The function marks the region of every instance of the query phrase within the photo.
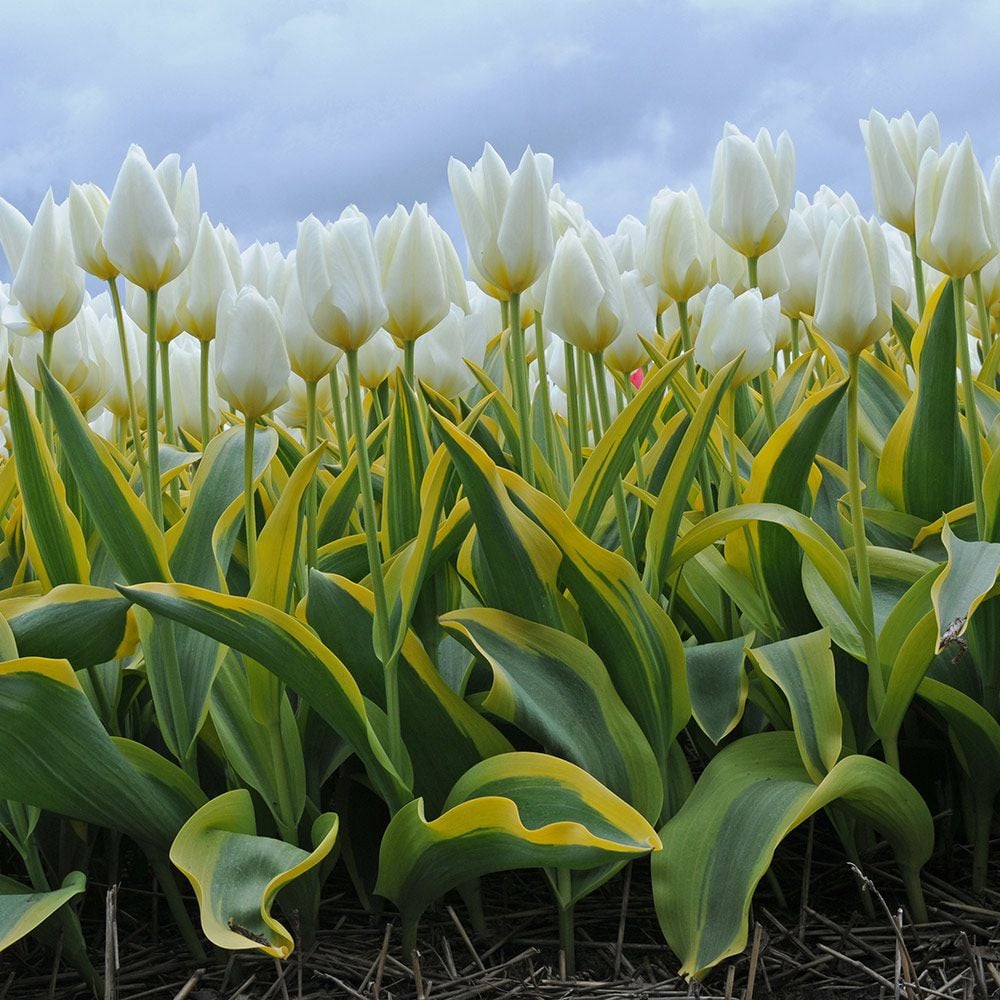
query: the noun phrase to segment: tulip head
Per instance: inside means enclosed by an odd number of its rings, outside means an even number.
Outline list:
[[[651,201],[646,229],[646,238],[642,266],[645,274],[674,301],[687,301],[702,290],[709,281],[713,254],[711,233],[701,202],[695,189],[691,187],[681,193],[664,188]]]
[[[916,186],[915,219],[917,250],[923,260],[951,277],[964,277],[981,268],[997,254],[997,241],[986,182],[972,148],[971,141],[967,135],[961,144],[952,144],[940,156],[935,149],[927,149],[920,162]]]
[[[182,177],[178,154],[168,155],[154,170],[141,147],[133,145],[126,156],[113,188],[103,230],[103,242],[108,259],[129,280],[146,291],[156,290],[176,278],[186,267],[194,250],[199,222],[200,204],[196,169],[191,165]]]
[[[217,323],[215,362],[217,387],[221,395],[248,420],[257,418],[281,404],[287,398],[290,367],[281,331],[280,315],[274,299],[265,299],[254,286],[245,285],[238,293],[225,292],[220,299]]]
[[[119,273],[117,267],[109,261],[103,243],[103,230],[109,206],[109,198],[98,185],[91,183],[80,185],[73,183],[70,188],[69,199],[69,209],[72,239],[77,262],[84,271],[104,281],[113,280]]]
[[[551,158],[526,150],[517,169],[511,175],[491,144],[486,143],[482,157],[472,169],[454,158],[450,160],[448,170],[450,187],[475,268],[489,285],[507,294],[523,292],[535,282],[551,261],[553,252],[553,238],[549,207],[552,172]]]
[[[757,376],[768,369],[771,365],[782,319],[778,297],[763,298],[759,289],[750,289],[737,296],[725,285],[717,284],[708,293],[695,343],[695,361],[708,372],[715,373],[744,353],[733,380],[738,384]]]
[[[622,274],[621,279],[624,296],[625,309],[622,331],[605,352],[605,360],[608,368],[627,375],[646,363],[650,358],[640,339],[652,340],[656,334],[656,320],[657,292],[655,287],[646,284],[639,270],[630,270]]]
[[[918,124],[908,110],[902,117],[888,120],[873,108],[868,120],[860,120],[859,125],[864,139],[872,180],[873,196],[877,213],[894,227],[911,236],[915,235],[915,199],[918,168],[925,151],[929,149],[940,150],[940,137],[937,119],[933,114],[925,115]]]
[[[362,386],[373,391],[387,378],[403,365],[403,354],[389,333],[384,329],[379,329],[358,351],[359,380]]]
[[[545,296],[543,312],[546,326],[561,339],[590,353],[605,351],[621,332],[625,311],[624,291],[615,260],[607,244],[593,226],[586,223],[581,231],[569,230],[560,238],[552,262]]]
[[[735,250],[747,257],[757,257],[776,246],[784,233],[794,194],[795,154],[788,132],[782,132],[775,146],[767,129],[761,129],[755,141],[744,135],[733,124],[727,124],[724,135],[716,148],[711,179],[712,194],[709,221],[711,227]]]
[[[822,337],[851,354],[857,354],[873,344],[889,330],[892,324],[892,295],[888,249],[884,233],[876,220],[852,216],[830,229],[825,239],[820,259],[816,298],[815,326]]]
[[[296,265],[302,304],[315,332],[324,340],[345,352],[357,350],[387,321],[388,313],[382,292],[378,264],[371,229],[367,219],[359,213],[346,213],[338,221],[324,225],[312,215],[300,224],[296,252]]]
[[[203,215],[200,222],[195,246],[189,267],[183,279],[183,291],[178,306],[178,320],[185,330],[201,341],[211,341],[215,336],[219,300],[225,291],[235,292],[236,287],[232,270],[219,233],[211,224],[207,215]]]
[[[305,382],[320,381],[335,368],[343,354],[340,349],[319,337],[311,324],[303,306],[297,277],[294,273],[286,289],[281,310],[285,343],[292,372]]]

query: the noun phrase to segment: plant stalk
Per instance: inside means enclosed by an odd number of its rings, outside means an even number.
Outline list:
[[[142,445],[137,403],[135,398],[134,377],[132,373],[131,358],[124,321],[124,316],[116,281],[113,277],[108,282],[118,334],[129,410],[129,422],[138,465],[143,483],[147,480],[146,458]]]
[[[979,423],[964,307],[964,278],[952,278],[956,331],[958,343],[958,359],[962,377],[963,400],[966,413],[965,428],[970,457],[978,536],[983,541],[986,537],[986,510],[983,489],[983,458]]]
[[[509,303],[510,331],[510,366],[519,421],[521,475],[529,485],[534,486],[533,449],[530,402],[524,336],[521,326],[520,303],[520,292],[511,292]]]

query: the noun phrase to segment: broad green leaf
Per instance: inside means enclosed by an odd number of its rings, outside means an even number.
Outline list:
[[[558,548],[546,534],[512,502],[500,477],[498,468],[482,448],[466,434],[435,416],[449,453],[465,489],[478,530],[478,543],[489,571],[489,580],[476,580],[487,603],[521,617],[559,628],[563,625],[556,579],[561,557]]]
[[[5,721],[0,730],[0,797],[30,804],[78,820],[121,831],[144,845],[166,850],[180,826],[205,799],[200,791],[179,769],[145,746],[108,736],[67,660],[23,658],[0,664],[0,699],[5,707]]]
[[[34,930],[71,899],[85,891],[86,877],[83,872],[73,871],[67,875],[59,889],[48,891],[33,891],[10,880],[0,878],[0,953]]]
[[[147,584],[139,587],[121,588],[126,597],[150,611],[182,623],[254,659],[303,697],[324,720],[347,741],[360,758],[374,785],[391,806],[397,806],[411,798],[406,786],[375,734],[359,686],[340,660],[323,645],[312,630],[293,617],[252,599],[221,595],[200,588],[183,585]]]
[[[817,811],[833,803],[863,818],[887,835],[908,885],[918,884],[917,873],[930,856],[933,846],[933,821],[919,793],[897,772],[880,760],[856,754],[842,759],[818,785],[805,772],[793,733],[769,732],[743,738],[723,750],[711,761],[679,813],[660,831],[664,849],[653,855],[652,874],[657,915],[668,944],[682,962],[681,974],[700,977],[724,958],[739,953],[747,943],[749,905],[757,884],[769,867],[775,849],[785,836]]]
[[[694,719],[715,745],[733,730],[743,716],[749,688],[749,680],[745,667],[746,656],[754,638],[753,634],[728,640],[685,647],[687,677]]]
[[[828,630],[820,630],[749,650],[749,654],[759,670],[779,687],[788,701],[796,740],[804,766],[810,777],[817,783],[835,766],[842,752],[843,719],[837,697],[835,665]]]
[[[662,607],[649,595],[632,565],[620,555],[609,551],[584,535],[571,521],[559,505],[514,474],[502,470],[501,478],[517,504],[547,532],[563,553],[559,576],[569,589],[586,624],[588,641],[605,665],[617,691],[649,742],[665,776],[670,746],[690,717],[691,707],[686,685],[684,652],[677,629]]]
[[[421,512],[419,495],[431,448],[425,423],[416,394],[401,375],[396,381],[396,388],[389,416],[389,429],[386,450],[386,468],[385,495],[382,511],[384,535],[390,554],[416,536]]]
[[[611,496],[614,483],[623,477],[634,461],[633,449],[636,442],[642,441],[662,405],[666,384],[687,357],[683,355],[655,371],[647,378],[636,396],[617,416],[590,454],[572,488],[567,509],[568,516],[587,536],[592,536],[602,512]]]
[[[441,624],[472,651],[485,659],[493,672],[493,683],[481,707],[518,727],[553,753],[575,762],[651,820],[659,816],[663,801],[663,783],[658,765],[646,738],[618,695],[599,656],[584,643],[563,632],[494,609],[478,608],[451,612],[441,617]]]
[[[652,513],[646,541],[646,560],[644,582],[652,595],[659,595],[668,576],[673,551],[683,514],[686,508],[688,495],[714,424],[715,417],[737,370],[739,358],[718,371],[704,392],[695,415],[685,434]]]
[[[128,656],[134,652],[138,639],[136,623],[128,602],[116,590],[80,585],[61,585],[40,596],[15,597],[0,601],[0,613],[6,621],[17,644],[15,656],[66,659],[78,670],[111,660]]]
[[[66,492],[45,442],[41,427],[31,409],[27,406],[13,367],[8,366],[6,392],[16,464],[17,478],[26,518],[24,529],[26,546],[33,567],[46,590],[62,584],[86,584],[89,580],[90,568],[85,541],[81,527],[66,501]]]
[[[846,382],[834,382],[811,396],[780,425],[756,455],[743,499],[748,503],[764,502],[782,504],[805,514],[810,514],[812,503],[808,490],[808,482],[818,447],[846,389]],[[803,590],[801,575],[802,556],[796,541],[780,526],[764,523],[757,528],[761,564],[767,589],[772,597],[774,606],[785,625],[795,632],[814,628],[815,620]],[[730,540],[741,542],[743,535],[733,535]]]
[[[338,821],[335,814],[322,814],[313,825],[314,848],[310,853],[284,841],[258,836],[251,794],[243,788],[222,794],[203,805],[180,829],[170,851],[170,859],[191,883],[198,901],[203,932],[214,945],[231,950],[256,948],[276,958],[287,959],[295,948],[290,931],[272,915],[272,906],[280,890],[319,864],[330,852],[337,837]]]
[[[398,664],[398,676],[402,733],[413,763],[416,794],[423,797],[436,815],[455,782],[466,770],[485,757],[508,752],[512,746],[497,729],[447,686],[413,632],[408,630],[402,643]],[[384,669],[373,647],[374,599],[369,589],[341,578],[325,576],[315,572],[310,575],[309,595],[305,603],[305,619],[326,645],[349,669],[365,697],[385,709]]]
[[[931,593],[939,634],[935,652],[939,652],[948,644],[956,640],[965,633],[970,618],[993,589],[1000,571],[1000,544],[984,542],[964,542],[955,535],[946,521],[942,533],[942,538],[948,554],[948,561],[944,571],[934,582]]]
[[[917,377],[916,388],[887,437],[879,465],[878,490],[898,509],[931,520],[967,501],[972,493],[969,457],[959,418],[958,395],[955,360],[957,344],[954,314],[954,293],[950,282],[943,282],[931,297],[911,345]]]
[[[440,818],[427,822],[421,800],[414,800],[395,814],[382,840],[377,893],[393,901],[403,914],[403,952],[414,948],[417,923],[428,905],[451,889],[486,874],[525,868],[551,867],[584,870],[643,855],[660,847],[659,838],[645,819],[586,772],[567,761],[537,753],[513,753],[491,758],[470,770],[456,785]]]

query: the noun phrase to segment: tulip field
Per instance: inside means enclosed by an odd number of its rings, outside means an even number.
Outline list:
[[[238,240],[201,212],[196,170],[170,155],[155,168],[137,145],[129,149],[111,193],[74,183],[65,202],[48,193],[32,222],[0,198],[0,241],[13,280],[0,288],[4,455],[0,488],[0,951],[49,948],[103,997],[101,945],[80,915],[103,906],[108,885],[156,885],[194,968],[210,950],[261,952],[282,962],[332,928],[325,888],[336,877],[380,923],[394,922],[393,957],[413,962],[426,911],[451,904],[472,934],[485,932],[484,884],[519,869],[543,872],[565,974],[576,969],[577,904],[629,870],[650,884],[669,965],[697,980],[747,948],[753,900],[785,838],[812,820],[851,894],[849,867],[877,856],[899,876],[885,891],[909,927],[929,920],[921,871],[947,848],[974,897],[989,890],[1000,746],[1000,165],[988,180],[968,140],[943,148],[934,117],[887,119],[875,111],[861,125],[877,215],[865,218],[851,194],[797,194],[790,136],[749,138],[728,124],[716,151],[706,208],[694,187],[657,193],[644,220],[630,216],[605,236],[553,180],[553,159],[529,149],[512,172],[490,145],[472,168],[452,159],[447,176],[467,246],[460,249],[420,203],[372,223],[353,205],[332,223],[308,216],[293,249]]]

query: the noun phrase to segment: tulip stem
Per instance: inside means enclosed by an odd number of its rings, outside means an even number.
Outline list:
[[[575,945],[574,922],[574,906],[572,900],[572,871],[567,868],[558,868],[557,873],[557,889],[556,893],[558,910],[560,946],[563,957],[566,976],[575,976]]]
[[[374,622],[373,645],[375,653],[385,670],[386,709],[389,721],[389,755],[394,764],[401,759],[402,749],[400,710],[398,692],[398,656],[390,656],[389,616],[381,559],[378,529],[362,406],[358,353],[354,351],[347,351],[348,371],[348,401],[352,424],[355,430],[355,446],[357,453],[366,543],[374,602]]]
[[[956,331],[958,343],[958,359],[962,377],[963,398],[966,414],[966,433],[970,456],[978,533],[980,539],[986,539],[986,511],[983,490],[983,461],[979,423],[965,315],[964,300],[964,278],[952,277]]]
[[[146,458],[142,447],[139,421],[128,340],[124,323],[124,317],[116,280],[112,277],[108,282],[116,322],[129,410],[129,419],[132,438],[141,477],[145,483],[147,477]]]
[[[546,457],[551,466],[555,461],[555,447],[554,418],[551,405],[549,384],[544,346],[544,334],[541,311],[535,310],[534,323],[536,339],[536,355],[538,367],[539,383],[539,398],[544,420],[544,436]]]
[[[633,567],[638,568],[630,520],[621,478],[616,476],[613,485],[613,493],[620,536],[623,553]],[[593,352],[591,357],[600,415],[600,434],[606,433],[611,423],[610,406],[605,369],[603,352]]]
[[[256,555],[256,526],[255,493],[253,482],[253,472],[255,419],[245,415],[244,432],[244,503],[247,558],[248,569],[251,587],[255,579],[257,562]]]
[[[318,547],[317,502],[317,488],[316,477],[312,476],[307,491],[307,566],[309,570],[316,568]],[[306,452],[311,453],[317,448],[317,380],[306,381]]]
[[[881,710],[885,695],[885,686],[877,647],[870,573],[860,471],[860,446],[859,426],[860,354],[854,353],[849,356],[847,435],[849,494],[855,563],[861,607],[862,635],[868,670],[869,705],[875,719]]]
[[[926,303],[926,295],[923,274],[922,262],[918,254],[917,249],[916,238],[914,234],[910,234],[909,237],[917,303],[918,319],[922,319]]]
[[[529,392],[528,389],[524,334],[521,325],[520,292],[511,292],[509,302],[511,366],[515,397],[519,420],[521,474],[529,485],[534,486],[533,449],[533,441]]]
[[[793,361],[799,357],[800,353],[800,318],[796,316],[791,318],[791,360]]]
[[[344,410],[337,367],[334,367],[329,376],[333,414],[333,420],[341,468],[345,468],[349,458],[349,435]]]
[[[761,394],[766,426],[769,433],[773,435],[777,427],[777,423],[770,380],[770,367],[758,376],[756,382]]]
[[[147,292],[148,321],[147,340],[147,422],[148,480],[146,485],[147,505],[158,528],[162,528],[162,500],[160,488],[157,394],[156,357],[157,352],[156,329],[157,304],[158,290],[152,289]]]
[[[200,341],[200,410],[202,446],[203,452],[207,448],[211,434],[209,408],[210,353],[211,341]]]
[[[975,291],[978,317],[983,357],[985,359],[992,347],[992,333],[990,327],[990,318],[989,311],[986,305],[985,298],[982,286],[981,271],[977,271],[972,273],[972,279]]]
[[[405,380],[411,388],[415,388],[414,376],[415,340],[406,339],[403,344],[403,356],[404,366],[403,371]]]
[[[45,440],[50,452],[53,451],[54,438],[50,408],[43,392],[38,392],[37,397],[40,401],[42,420]],[[42,359],[46,369],[50,371],[52,358],[54,331],[43,331],[43,348]]]
[[[579,476],[582,466],[582,433],[577,398],[579,390],[576,377],[576,369],[573,346],[569,343],[564,342],[564,365],[566,385],[567,413],[569,428],[569,440],[572,459],[574,479]]]
[[[715,507],[711,487],[711,475],[707,451],[700,456],[698,475],[703,503],[704,513],[709,514],[714,512]],[[683,351],[690,352],[692,345],[687,299],[676,303],[677,307],[682,346]],[[697,377],[695,362],[693,354],[689,353],[686,362],[686,371],[687,377],[693,389],[697,390],[701,387]]]
[[[169,361],[169,343],[165,342],[158,345],[161,380],[163,391],[163,404],[166,443],[176,445],[177,441],[173,417],[172,396]]]
[[[758,288],[758,262],[759,258],[756,256],[749,256],[747,259],[748,279],[750,288]]]

